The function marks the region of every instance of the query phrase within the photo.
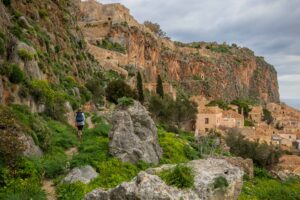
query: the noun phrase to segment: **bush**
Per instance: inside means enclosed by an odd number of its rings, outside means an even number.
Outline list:
[[[24,73],[17,64],[6,63],[1,67],[0,72],[0,74],[5,76],[9,78],[10,82],[17,84],[20,83],[25,80],[26,75]]]
[[[125,47],[120,44],[116,42],[112,42],[108,39],[104,39],[100,42],[101,41],[97,41],[97,46],[101,48],[107,49],[112,51],[116,51],[120,53],[126,54],[126,52],[127,52]]]
[[[227,103],[222,100],[214,100],[210,102],[208,102],[210,103],[205,106],[217,106],[222,109],[225,110],[229,110],[229,108],[228,103]]]
[[[62,92],[52,89],[48,82],[43,80],[35,80],[30,83],[30,93],[35,99],[38,103],[41,103],[46,105],[45,113],[52,118],[60,121],[64,121],[66,120],[64,115],[66,111],[65,108],[65,100],[66,98],[63,92]]]
[[[129,85],[127,85],[124,81],[120,80],[116,80],[109,83],[106,89],[106,96],[107,100],[116,104],[118,103],[118,99],[122,97],[128,97],[135,98],[135,92],[131,89]]]
[[[101,172],[98,177],[91,182],[91,187],[94,188],[100,187],[105,188],[111,188],[116,186],[123,182],[131,180],[134,176],[136,176],[139,170],[136,166],[130,163],[123,163],[119,160],[115,158],[112,158],[107,161],[101,162],[98,164],[97,169]]]
[[[251,127],[255,126],[253,121],[248,119],[245,119],[244,122],[244,126]]]
[[[48,127],[50,128],[52,133],[52,137],[51,146],[54,147],[60,147],[64,149],[68,149],[77,145],[78,143],[75,131],[71,126],[55,121],[49,121],[48,123]]]
[[[1,55],[5,54],[6,48],[5,49],[5,44],[2,38],[0,36],[0,55]]]
[[[35,56],[26,50],[24,49],[19,49],[18,52],[18,56],[24,61],[29,61],[33,60],[34,57]]]
[[[6,6],[10,6],[11,4],[11,0],[2,0],[3,4]]]
[[[221,176],[217,177],[214,179],[214,185],[213,183],[214,189],[219,189],[223,191],[225,191],[229,185],[227,179],[225,177]]]
[[[45,177],[50,178],[54,178],[61,174],[65,173],[66,169],[67,159],[67,157],[62,150],[55,148],[47,155],[43,158],[42,162],[43,168],[45,172]]]
[[[57,190],[57,196],[59,200],[82,200],[84,197],[86,190],[86,185],[80,182],[75,182],[77,183],[64,184],[60,185]]]
[[[189,159],[186,154],[187,150],[186,149],[187,141],[177,137],[174,133],[170,133],[163,130],[164,129],[159,128],[158,131],[158,137],[159,143],[163,150],[163,156],[161,160],[161,163],[171,164],[176,163],[180,163],[188,161]]]
[[[133,105],[134,101],[132,98],[124,97],[120,98],[118,100],[118,105],[124,106],[128,106]]]
[[[42,10],[38,10],[40,11],[38,12],[40,17],[43,18],[44,18],[48,17],[48,13],[47,10],[43,9],[40,9]]]
[[[228,135],[225,140],[227,144],[230,148],[230,152],[237,156],[240,156],[244,158],[251,158],[253,161],[257,166],[266,168],[274,166],[275,164],[279,162],[279,159],[282,153],[282,151],[278,148],[274,146],[266,144],[266,143],[253,142],[246,139],[245,138],[238,130],[234,129],[233,129],[229,131]]]
[[[172,169],[160,172],[158,175],[159,176],[169,185],[171,185],[180,188],[189,188],[193,187],[194,183],[194,175],[191,168],[183,165],[178,165]]]
[[[242,193],[240,195],[239,200],[247,200],[251,199],[266,200],[296,200],[300,199],[300,181],[290,182],[282,182],[280,181],[275,179],[261,178],[256,177],[254,180],[250,180],[243,183]]]
[[[97,126],[93,129],[89,129],[85,131],[84,132],[83,136],[83,140],[79,147],[79,151],[78,154],[74,155],[70,163],[72,168],[73,167],[82,166],[89,164],[96,168],[98,164],[110,158],[109,153],[109,144],[108,146],[109,141],[107,136],[109,130],[109,126],[101,123],[102,124],[95,125]]]
[[[13,64],[12,66],[12,70],[10,75],[9,78],[10,82],[17,84],[20,83],[25,80],[25,75],[18,65],[17,64]]]
[[[271,124],[274,120],[270,111],[266,109],[263,109],[263,120],[267,122],[269,124]]]

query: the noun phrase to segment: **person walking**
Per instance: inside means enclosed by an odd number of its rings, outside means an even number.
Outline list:
[[[85,124],[85,116],[81,109],[79,109],[76,113],[76,118],[75,116],[76,124],[78,130],[77,134],[79,139],[81,140],[82,136],[82,131]]]

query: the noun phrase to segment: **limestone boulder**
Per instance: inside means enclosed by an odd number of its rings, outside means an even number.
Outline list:
[[[164,165],[158,168],[150,169],[145,172],[140,172],[132,181],[123,183],[115,188],[107,191],[103,189],[97,189],[86,195],[85,200],[126,200],[130,199],[135,200],[182,200],[180,199],[189,200],[234,200],[238,198],[242,187],[244,171],[238,167],[232,165],[224,159],[218,159],[211,158],[207,159],[191,161],[185,165],[191,167],[195,176],[194,179],[194,187],[187,189],[182,189],[167,185],[161,178],[156,175],[160,171],[173,168],[176,165]],[[215,189],[214,186],[214,179],[221,176],[223,177],[228,181],[228,186],[225,190]]]
[[[72,169],[69,173],[63,180],[63,182],[72,183],[79,181],[85,184],[87,184],[92,180],[96,178],[97,178],[98,174],[91,166],[88,165],[80,168],[76,168]]]
[[[123,162],[127,162],[136,163],[141,160],[150,163],[158,164],[159,160],[162,155],[162,150],[158,143],[157,130],[155,124],[145,107],[138,102],[134,101],[133,105],[125,107],[118,107],[112,116],[111,120],[112,128],[109,134],[110,143],[109,144],[109,150],[110,154],[121,159]]]

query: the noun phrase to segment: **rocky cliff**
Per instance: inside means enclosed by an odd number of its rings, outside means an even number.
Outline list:
[[[174,42],[167,38],[163,38],[159,37],[143,25],[138,23],[130,14],[128,9],[119,4],[104,4],[98,3],[94,0],[81,2],[80,7],[79,21],[89,48],[90,53],[94,55],[99,62],[107,69],[112,69],[129,78],[138,70],[142,72],[146,82],[150,84],[155,83],[157,75],[161,74],[165,82],[173,86],[178,90],[186,90],[190,96],[203,96],[213,99],[220,99],[231,100],[239,98],[255,99],[261,102],[278,102],[279,98],[277,78],[277,74],[273,66],[264,61],[263,57],[256,56],[251,50],[233,45],[202,42],[197,42],[186,44],[178,42]],[[124,48],[121,52],[119,48],[110,48],[116,44]]]

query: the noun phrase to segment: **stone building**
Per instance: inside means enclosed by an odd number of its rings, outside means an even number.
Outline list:
[[[204,134],[212,130],[216,130],[219,128],[243,128],[244,126],[244,117],[236,112],[232,110],[228,110],[224,111],[218,107],[216,106],[212,106],[214,107],[204,107],[199,109],[198,112],[195,129],[195,135]]]
[[[263,114],[263,110],[261,106],[255,106],[251,108],[253,109],[249,112],[249,118],[253,121],[257,123],[258,123],[262,121]]]

